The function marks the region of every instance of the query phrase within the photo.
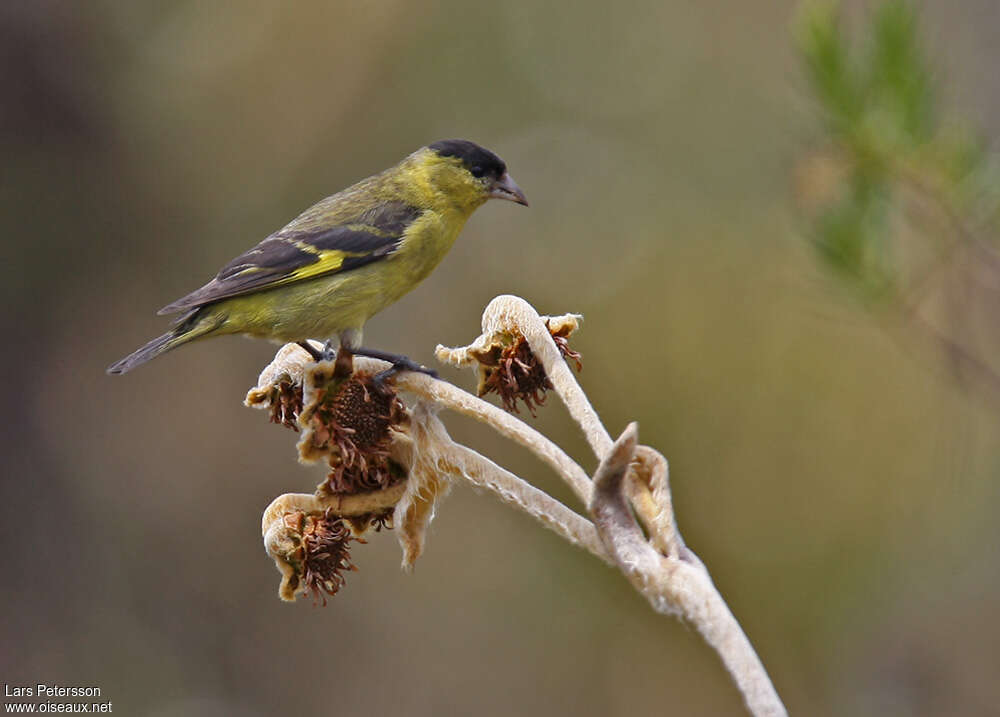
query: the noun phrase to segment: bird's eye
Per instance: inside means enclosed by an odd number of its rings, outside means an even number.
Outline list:
[[[470,171],[473,176],[477,178],[482,178],[486,173],[486,169],[479,165],[477,165],[472,167]]]

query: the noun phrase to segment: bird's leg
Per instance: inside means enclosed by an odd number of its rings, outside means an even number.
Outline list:
[[[400,371],[412,371],[426,374],[436,379],[438,375],[435,370],[423,366],[405,356],[363,347],[353,347],[349,349],[352,354],[383,360],[392,363],[391,368],[385,370],[374,376],[375,382],[382,382]]]
[[[309,353],[315,362],[327,361],[335,361],[334,372],[334,377],[349,377],[353,372],[353,354],[350,349],[342,346],[335,350],[332,341],[328,340],[325,344],[323,349],[319,350],[313,347],[309,341],[301,341],[296,343]]]
[[[333,373],[334,377],[350,377],[353,373],[353,355],[348,348],[341,346],[337,351]]]
[[[334,348],[332,340],[327,340],[324,345],[323,349],[319,350],[313,347],[309,340],[296,342],[298,345],[308,352],[315,362],[326,361],[333,361],[337,359],[339,355],[338,350]]]

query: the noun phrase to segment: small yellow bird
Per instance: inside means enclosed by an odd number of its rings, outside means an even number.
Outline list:
[[[449,251],[472,212],[492,197],[527,205],[526,197],[506,171],[506,165],[497,155],[465,139],[437,141],[412,153],[399,164],[320,201],[253,248],[231,261],[208,284],[161,309],[160,314],[184,312],[173,329],[107,368],[109,374],[122,374],[182,344],[211,336],[241,334],[284,342],[297,341],[317,359],[331,356],[330,340],[338,336],[341,349],[350,353],[384,359],[394,364],[391,371],[420,370],[431,373],[406,357],[361,347],[364,322],[403,296],[428,276]],[[328,340],[326,352],[318,352],[306,341],[310,338]]]

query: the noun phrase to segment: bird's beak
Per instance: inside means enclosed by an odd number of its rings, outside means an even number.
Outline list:
[[[508,173],[504,173],[494,185],[488,196],[492,198],[502,199],[512,201],[528,207],[528,201],[524,194]]]

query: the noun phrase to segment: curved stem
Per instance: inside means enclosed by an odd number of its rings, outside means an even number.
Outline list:
[[[614,444],[598,468],[594,478],[594,497],[591,508],[600,537],[622,571],[658,612],[678,615],[694,625],[719,656],[742,694],[749,711],[755,716],[780,717],[787,713],[764,667],[745,634],[712,582],[701,561],[685,549],[681,558],[666,558],[653,549],[646,540],[630,509],[624,493],[624,480],[637,446],[637,426],[632,422]]]
[[[556,392],[573,418],[581,427],[593,452],[599,460],[611,449],[612,440],[592,405],[580,386],[556,345],[545,323],[531,304],[517,296],[503,294],[493,299],[483,312],[483,332],[518,333],[524,336],[532,351],[543,367]]]
[[[503,501],[522,510],[576,546],[584,548],[605,562],[613,564],[592,523],[547,494],[470,448],[454,442],[439,418],[430,411],[417,408],[413,413],[413,420],[427,436],[416,446],[416,450],[432,450],[436,453],[434,462],[437,467],[494,493]]]
[[[489,425],[505,437],[527,448],[549,465],[566,481],[585,505],[589,504],[591,495],[590,479],[586,472],[552,441],[519,419],[447,382],[435,379],[423,374],[406,372],[397,376],[397,386],[420,397]]]
[[[405,482],[401,481],[381,491],[349,495],[330,495],[318,496],[314,494],[288,493],[275,498],[264,511],[262,518],[262,534],[266,535],[270,527],[286,513],[297,511],[308,513],[321,513],[329,508],[339,516],[358,516],[381,511],[392,507],[398,502],[406,487]]]

